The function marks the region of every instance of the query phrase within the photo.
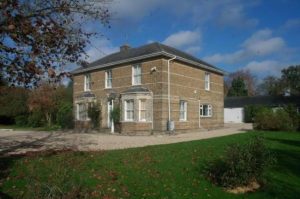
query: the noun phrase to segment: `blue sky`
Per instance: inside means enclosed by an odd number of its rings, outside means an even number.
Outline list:
[[[115,0],[109,4],[109,8],[112,14],[111,29],[101,27],[97,22],[87,24],[87,28],[94,30],[100,31],[106,36],[92,39],[92,45],[87,48],[89,56],[88,61],[92,61],[119,50],[119,46],[126,43],[133,47],[137,47],[151,42],[156,41],[169,45],[192,54],[197,57],[221,68],[226,71],[231,72],[241,69],[248,69],[260,78],[269,75],[279,75],[281,69],[293,64],[300,64],[300,0],[254,0],[250,1],[242,0],[187,0],[183,1],[165,0]]]

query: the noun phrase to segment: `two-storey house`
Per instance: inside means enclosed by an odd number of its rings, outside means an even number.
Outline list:
[[[208,129],[222,127],[224,123],[224,107],[223,78],[224,72],[220,69],[197,58],[174,48],[158,43],[152,43],[136,48],[132,48],[127,45],[121,46],[119,52],[104,57],[86,66],[73,71],[75,123],[78,128],[89,124],[89,120],[87,110],[90,103],[98,102],[97,103],[101,110],[101,129],[110,128],[112,124],[110,113],[114,107],[120,107],[121,113],[121,129],[122,133],[155,133],[166,132],[169,128],[174,129],[179,132],[190,130]]]

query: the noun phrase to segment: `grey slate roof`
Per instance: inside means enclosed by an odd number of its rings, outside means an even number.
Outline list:
[[[224,101],[224,108],[233,108],[244,107],[247,105],[262,105],[274,107],[279,107],[290,104],[294,104],[295,106],[300,107],[300,96],[254,96],[252,97],[226,97]]]
[[[164,55],[165,56],[172,57],[176,56],[178,60],[189,62],[194,65],[200,67],[215,71],[223,74],[224,71],[195,57],[189,54],[166,45],[156,42],[149,44],[139,47],[117,52],[104,57],[89,64],[85,67],[81,67],[71,72],[73,74],[85,72],[92,70],[104,68],[118,64],[123,63],[141,60],[141,59]]]

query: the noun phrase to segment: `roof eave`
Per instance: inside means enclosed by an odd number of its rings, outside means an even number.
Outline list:
[[[69,72],[73,75],[81,74],[86,72],[109,67],[112,66],[140,60],[154,57],[164,55],[162,56],[172,57],[176,56],[176,60],[177,59],[181,61],[195,65],[208,70],[214,71],[223,75],[227,74],[226,73],[225,71],[218,69],[217,69],[192,61],[170,53],[168,53],[164,51],[160,51],[160,52],[153,53],[145,55],[127,59],[122,60],[105,64],[89,67],[79,70],[78,69],[72,72]]]

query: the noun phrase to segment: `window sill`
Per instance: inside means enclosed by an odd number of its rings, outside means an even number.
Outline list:
[[[121,121],[121,123],[152,123],[152,121]]]
[[[105,87],[104,89],[109,90],[107,89],[112,89],[112,87]]]
[[[212,118],[212,116],[200,116],[200,118]]]
[[[179,120],[179,122],[188,122],[188,120]]]

